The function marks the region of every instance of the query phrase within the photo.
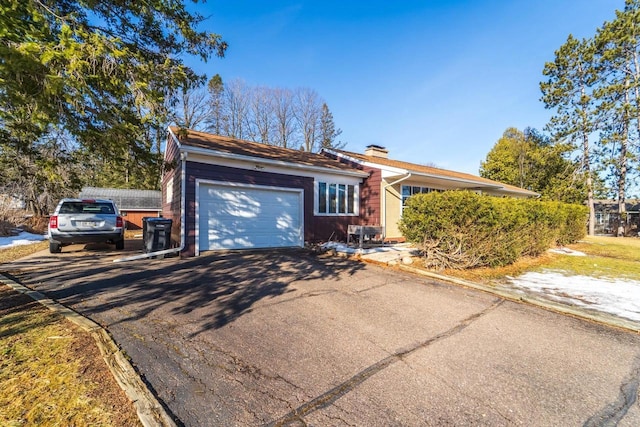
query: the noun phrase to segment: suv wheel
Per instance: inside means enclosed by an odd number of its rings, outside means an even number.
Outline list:
[[[115,242],[115,249],[118,250],[123,250],[124,248],[124,239],[122,239]]]
[[[61,245],[60,243],[50,242],[49,245],[49,249],[50,253],[60,253],[61,251]]]

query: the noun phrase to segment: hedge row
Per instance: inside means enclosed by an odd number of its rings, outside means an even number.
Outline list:
[[[577,241],[585,236],[588,211],[585,206],[529,199],[501,198],[481,195],[468,191],[444,191],[412,196],[407,202],[399,228],[408,241],[421,245],[425,255],[427,266],[433,268],[469,268],[483,266],[500,266],[510,264],[522,256],[538,256],[553,245],[563,245]]]

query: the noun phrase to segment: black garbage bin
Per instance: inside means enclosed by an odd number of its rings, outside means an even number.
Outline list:
[[[146,253],[155,252],[170,249],[171,237],[172,219],[169,219],[157,217],[143,217],[143,251]]]

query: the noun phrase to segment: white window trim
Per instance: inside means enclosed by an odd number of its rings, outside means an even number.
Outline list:
[[[329,217],[344,216],[355,217],[359,216],[359,184],[355,184],[351,183],[328,180],[314,180],[314,216],[331,216]],[[319,213],[319,182],[325,183],[328,186],[332,184],[336,185],[336,193],[337,191],[338,185],[345,185],[345,194],[348,194],[348,186],[350,185],[354,187],[354,213],[328,213]],[[328,193],[327,191],[327,207],[329,206]],[[335,209],[339,210],[338,205]]]

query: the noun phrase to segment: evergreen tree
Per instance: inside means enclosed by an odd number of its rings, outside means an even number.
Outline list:
[[[549,79],[540,85],[543,94],[542,100],[547,108],[554,109],[555,113],[547,127],[555,141],[568,143],[579,153],[578,160],[581,168],[589,211],[589,225],[588,234],[593,236],[595,223],[594,190],[594,178],[595,162],[590,141],[590,137],[598,126],[595,116],[596,106],[593,96],[593,88],[597,80],[597,76],[594,72],[594,52],[593,43],[588,40],[578,40],[569,34],[568,40],[555,53],[555,61],[546,63],[542,73]]]
[[[598,111],[602,129],[600,141],[605,162],[614,181],[618,203],[618,211],[623,219],[626,214],[626,193],[632,171],[638,166],[638,146],[640,139],[640,0],[626,0],[624,11],[617,11],[614,21],[604,23],[595,36],[597,68],[600,79],[595,94],[600,102]],[[623,229],[618,233],[624,233]]]
[[[5,0],[0,7],[0,135],[9,138],[0,138],[0,156],[25,155],[39,151],[55,134],[63,134],[98,158],[108,159],[112,165],[123,165],[124,174],[111,182],[115,185],[127,185],[133,175],[140,176],[139,181],[156,187],[143,177],[159,164],[158,155],[149,135],[159,135],[158,126],[166,127],[168,114],[166,101],[181,87],[200,78],[181,61],[185,53],[206,59],[214,55],[222,56],[227,46],[217,34],[195,30],[204,18],[188,11],[183,1],[150,0],[143,2],[128,2],[69,0]]]
[[[220,135],[224,126],[224,119],[223,106],[224,86],[223,81],[220,75],[216,74],[208,81],[207,86],[209,94],[209,107],[210,115],[207,121],[208,128],[207,129],[217,135]]]
[[[335,127],[333,116],[329,109],[327,104],[323,102],[321,109],[320,127],[321,139],[321,148],[341,148],[346,144],[342,142],[335,142],[336,138],[342,134],[342,130]]]

